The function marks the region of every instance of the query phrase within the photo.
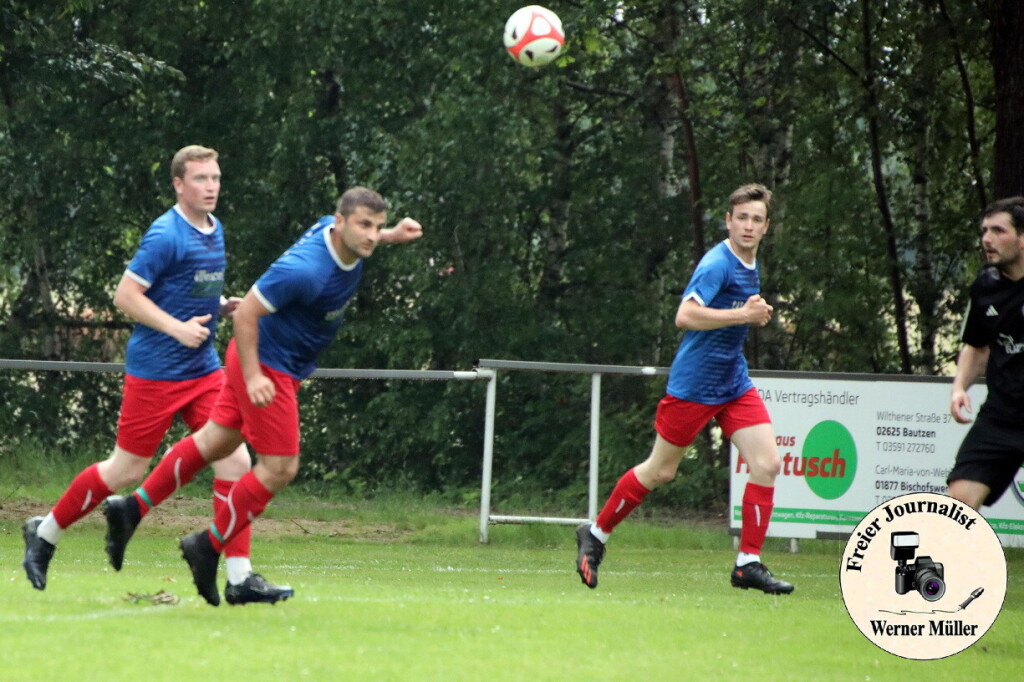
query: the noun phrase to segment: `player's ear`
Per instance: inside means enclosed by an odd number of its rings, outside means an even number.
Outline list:
[[[335,226],[339,228],[344,226],[345,222],[345,217],[341,213],[337,212],[334,214]]]

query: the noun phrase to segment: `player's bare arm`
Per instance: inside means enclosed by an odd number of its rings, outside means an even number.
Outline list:
[[[211,315],[196,316],[184,321],[175,318],[163,310],[145,295],[148,288],[125,274],[118,285],[113,301],[118,308],[134,320],[170,336],[186,347],[195,348],[201,345],[210,335],[210,329],[204,325],[211,320]]]
[[[773,309],[760,295],[755,294],[749,298],[741,308],[723,309],[711,308],[700,304],[697,300],[690,298],[683,301],[678,308],[675,320],[677,328],[688,330],[698,330],[702,331],[737,325],[751,325],[764,326],[770,321]]]
[[[973,420],[966,415],[973,412],[968,390],[983,372],[987,364],[989,353],[988,347],[977,347],[965,344],[958,358],[956,371],[951,391],[950,413],[956,422],[964,424],[969,423]]]
[[[381,230],[380,235],[380,242],[395,244],[408,242],[422,237],[422,227],[420,223],[412,218],[404,218],[392,228]]]
[[[249,399],[256,407],[264,407],[272,403],[276,391],[273,383],[262,371],[259,364],[258,347],[259,338],[258,319],[271,313],[263,304],[251,289],[242,300],[235,311],[233,318],[234,322],[234,334],[239,361],[245,382]]]

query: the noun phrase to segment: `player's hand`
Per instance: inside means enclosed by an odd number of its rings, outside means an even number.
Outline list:
[[[743,308],[746,314],[747,322],[748,325],[764,326],[770,321],[773,311],[773,307],[766,302],[760,295],[756,294],[749,297]]]
[[[222,303],[220,307],[220,315],[222,318],[231,319],[235,311],[238,307],[242,300],[240,297],[231,297],[226,299],[222,299]]]
[[[274,383],[265,375],[261,373],[257,376],[246,380],[246,388],[249,399],[255,407],[266,407],[272,403],[276,393],[276,389]]]
[[[182,322],[175,332],[171,334],[178,342],[187,347],[192,348],[197,348],[209,338],[211,332],[209,328],[204,325],[213,317],[209,314],[201,316],[193,317],[186,321]]]
[[[409,217],[405,217],[390,230],[390,241],[393,243],[405,243],[422,237],[422,227],[419,222]]]
[[[959,389],[954,389],[951,396],[951,404],[950,411],[952,416],[956,422],[963,424],[971,423],[973,420],[966,415],[973,412],[971,401],[966,391]]]

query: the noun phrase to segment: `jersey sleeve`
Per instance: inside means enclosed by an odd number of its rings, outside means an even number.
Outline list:
[[[707,306],[726,285],[729,275],[729,271],[727,265],[722,259],[706,257],[700,261],[683,294],[683,300],[693,299],[703,306]]]
[[[285,261],[277,261],[257,281],[253,286],[254,294],[272,314],[290,304],[297,302],[310,302],[315,298],[320,286],[313,271],[302,267],[298,264]]]
[[[964,343],[974,347],[981,348],[988,346],[990,340],[984,323],[982,306],[976,305],[976,302],[972,296],[965,314],[961,334],[961,339]]]
[[[181,260],[180,245],[173,232],[164,225],[154,224],[147,231],[143,237],[142,241],[126,270],[126,274],[134,280],[147,288],[151,288],[169,266]]]

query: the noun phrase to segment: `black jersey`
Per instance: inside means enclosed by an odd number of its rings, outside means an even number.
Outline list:
[[[971,286],[969,307],[963,326],[962,341],[974,347],[990,349],[986,370],[988,396],[982,408],[989,417],[1008,424],[1019,425],[1024,419],[1024,279],[1015,282],[1003,277],[995,267],[986,267]]]

